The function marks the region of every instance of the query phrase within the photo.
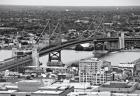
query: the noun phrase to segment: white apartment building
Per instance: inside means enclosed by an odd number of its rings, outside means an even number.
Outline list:
[[[104,61],[106,62],[96,59],[98,58],[92,58],[88,59],[84,59],[80,60],[79,65],[79,82],[88,82],[92,84],[93,85],[97,85],[105,83],[108,79],[106,79],[110,76],[107,75],[107,70],[108,72],[109,67],[102,68],[105,63],[111,64],[109,63],[111,62]]]

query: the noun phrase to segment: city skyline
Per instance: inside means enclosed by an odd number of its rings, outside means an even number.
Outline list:
[[[41,6],[41,5],[46,6],[140,6],[140,0],[0,0],[0,5],[34,5],[32,6],[36,5]]]

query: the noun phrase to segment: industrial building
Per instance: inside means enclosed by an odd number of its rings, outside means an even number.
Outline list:
[[[111,73],[109,71],[111,67],[111,63],[106,61],[102,61],[96,58],[92,58],[88,59],[84,59],[80,60],[79,65],[79,82],[88,82],[92,84],[93,85],[99,85],[105,83],[106,81],[110,81],[111,79]]]
[[[114,93],[131,93],[136,90],[136,89],[138,85],[138,83],[136,82],[124,82],[114,81],[110,81],[102,85],[98,88],[98,91],[102,92],[103,91],[108,91]]]

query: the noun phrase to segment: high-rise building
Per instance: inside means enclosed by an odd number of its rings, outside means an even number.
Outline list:
[[[108,71],[110,70],[111,63],[106,61],[99,60],[96,58],[91,58],[89,59],[84,59],[80,60],[79,65],[79,82],[89,82],[93,85],[99,85],[104,83],[109,80],[111,79],[108,79],[112,76],[111,75],[110,76]]]

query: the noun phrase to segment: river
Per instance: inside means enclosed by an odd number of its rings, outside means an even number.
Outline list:
[[[65,64],[68,64],[79,61],[81,59],[92,57],[94,56],[91,51],[82,51],[68,50],[62,50],[61,53],[62,58],[62,62]],[[45,63],[46,65],[48,60],[48,55],[41,57],[40,60],[43,64],[45,67]]]
[[[133,52],[129,51],[131,52],[113,52],[108,54],[108,55],[99,59],[103,60],[110,61],[112,66],[116,66],[121,63],[125,63],[134,61],[135,60],[140,58],[140,52]]]
[[[111,63],[111,65],[116,66],[120,63],[124,63],[131,62],[139,58],[140,58],[140,52],[113,52],[109,54],[104,57],[100,58],[102,60],[110,61]],[[81,59],[92,57],[94,56],[91,51],[82,51],[66,50],[62,50],[62,60],[64,64],[69,64],[73,62],[79,61]],[[11,57],[12,55],[12,54],[11,50],[0,50],[0,61],[4,61],[3,60]],[[44,56],[40,58],[40,62],[42,62],[44,66],[46,65],[48,60],[48,56],[46,56],[48,55]]]

